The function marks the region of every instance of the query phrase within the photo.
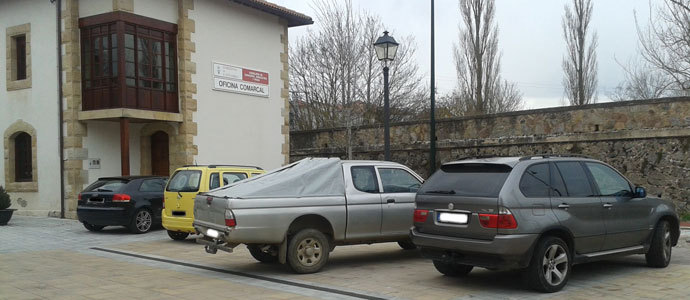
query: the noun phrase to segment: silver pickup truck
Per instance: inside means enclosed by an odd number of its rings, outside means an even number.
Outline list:
[[[268,173],[198,195],[195,200],[193,225],[201,235],[197,242],[205,245],[206,251],[214,255],[219,250],[230,252],[240,244],[246,244],[253,257],[262,262],[274,262],[287,263],[296,273],[311,273],[319,271],[327,262],[329,255],[336,245],[364,244],[383,242],[398,242],[403,249],[415,249],[409,238],[409,230],[412,225],[415,195],[424,180],[418,174],[398,163],[378,161],[345,161],[335,158],[308,158]]]

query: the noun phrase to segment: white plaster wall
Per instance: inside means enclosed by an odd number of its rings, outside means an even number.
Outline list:
[[[134,0],[134,14],[140,15],[171,23],[177,24],[178,20],[178,0]]]
[[[198,155],[196,160],[199,164],[212,163],[229,163],[258,165],[269,170],[281,166],[284,160],[281,149],[284,138],[280,131],[284,120],[280,113],[285,104],[280,97],[281,86],[280,73],[282,66],[280,55],[283,49],[280,36],[284,29],[279,23],[278,17],[225,0],[195,1],[194,10],[190,12],[190,17],[195,20],[195,33],[191,36],[196,45],[196,51],[192,56],[197,72],[192,78],[197,87],[198,110],[194,118],[198,124],[198,134],[195,138],[195,142],[198,146]],[[256,97],[213,90],[212,61],[230,64],[263,71],[269,73],[269,98]]]
[[[101,162],[100,169],[89,169],[89,160],[84,161],[83,170],[88,170],[89,184],[101,177],[116,176],[121,176],[120,153],[120,126],[119,122],[107,121],[89,121],[87,124],[87,130],[88,134],[84,141],[84,145],[88,150],[88,156],[90,159],[99,158]],[[140,133],[143,126],[141,123],[130,123],[130,175],[139,175],[141,162],[140,149],[141,145],[140,140]]]
[[[0,134],[4,132],[11,124],[20,119],[34,127],[37,135],[37,152],[38,192],[26,193],[12,193],[12,207],[20,210],[18,214],[46,215],[60,210],[58,122],[56,30],[56,6],[48,1],[12,1],[2,0],[0,6]],[[32,88],[14,91],[6,91],[6,28],[31,22],[31,66]],[[4,160],[0,160],[0,185],[4,185]],[[25,206],[19,204],[20,197]]]
[[[111,12],[113,7],[113,0],[79,0],[79,17],[81,18],[101,14]]]

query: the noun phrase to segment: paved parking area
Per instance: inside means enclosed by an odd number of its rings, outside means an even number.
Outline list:
[[[496,299],[551,298],[590,299],[594,298],[667,299],[687,298],[690,278],[690,248],[686,241],[690,236],[683,234],[680,247],[674,248],[672,265],[664,269],[652,269],[645,266],[643,256],[634,256],[615,260],[576,266],[568,285],[563,291],[553,294],[540,294],[524,289],[518,272],[497,272],[480,269],[474,270],[467,278],[459,279],[441,276],[428,260],[422,259],[416,251],[403,251],[394,243],[339,247],[333,252],[328,266],[318,274],[293,275],[285,266],[257,263],[242,245],[233,253],[208,254],[190,238],[183,242],[171,241],[162,229],[141,235],[130,234],[123,228],[108,228],[98,233],[88,232],[77,221],[15,216],[8,226],[0,227],[0,299],[196,299],[200,298],[241,299],[352,299],[356,298],[375,299]]]

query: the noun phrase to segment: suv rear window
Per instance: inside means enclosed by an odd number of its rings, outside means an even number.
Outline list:
[[[499,164],[451,164],[449,165],[444,165],[436,172],[424,183],[419,192],[425,194],[445,194],[472,197],[497,197],[500,191],[512,169],[510,166]]]
[[[93,191],[102,192],[117,192],[125,186],[129,181],[122,179],[100,179],[86,188],[84,191],[87,192],[95,192]]]
[[[166,191],[177,192],[194,192],[198,191],[200,183],[201,175],[201,171],[195,170],[183,170],[175,173],[169,182],[167,188],[166,186]]]

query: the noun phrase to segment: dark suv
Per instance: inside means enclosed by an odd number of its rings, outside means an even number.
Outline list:
[[[445,164],[426,181],[417,194],[413,228],[410,233],[414,244],[420,247],[424,256],[432,259],[437,270],[447,276],[465,276],[476,266],[491,269],[524,269],[525,279],[531,287],[544,292],[557,292],[566,284],[573,264],[608,258],[616,255],[645,254],[648,265],[654,267],[665,267],[669,264],[672,246],[676,246],[680,232],[678,215],[672,202],[646,196],[645,188],[635,186],[611,166],[596,160],[577,156],[557,155],[469,159]]]

